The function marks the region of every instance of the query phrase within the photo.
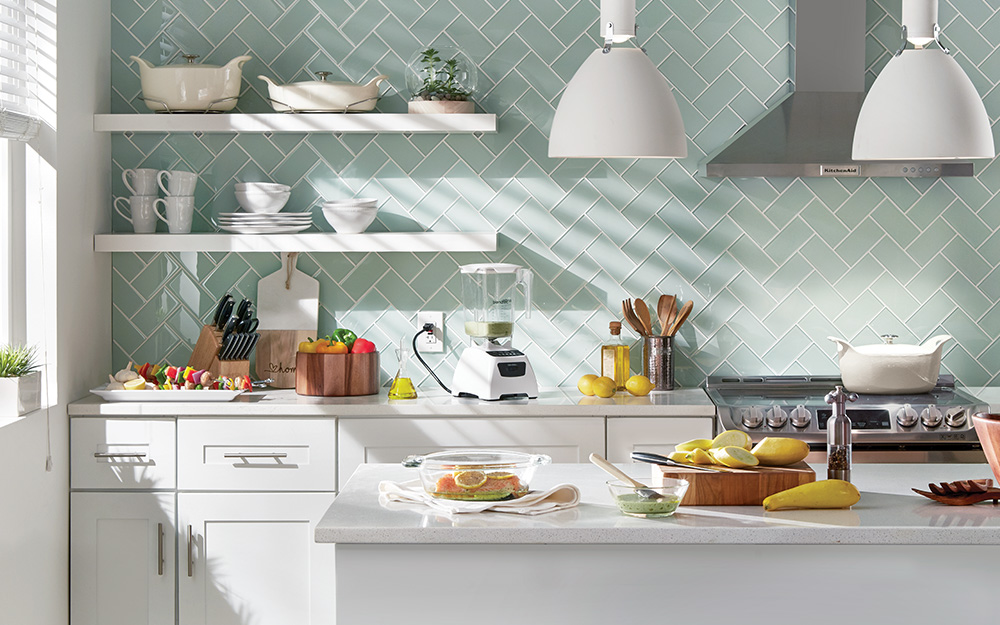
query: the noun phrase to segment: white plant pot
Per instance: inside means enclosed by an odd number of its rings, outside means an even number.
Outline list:
[[[21,416],[40,409],[41,399],[41,373],[37,371],[18,378],[0,378],[0,416]]]
[[[475,103],[470,100],[461,101],[449,100],[412,100],[408,102],[408,112],[420,114],[473,114],[475,111]]]

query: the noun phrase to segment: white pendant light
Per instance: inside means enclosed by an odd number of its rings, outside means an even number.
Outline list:
[[[903,47],[909,41],[915,49],[900,49],[880,73],[866,97],[859,115],[854,136],[853,158],[857,160],[929,160],[991,158],[995,156],[994,141],[989,119],[981,98],[971,81],[947,49],[929,49],[926,45],[939,41],[940,29],[937,23],[938,0],[903,0]]]
[[[687,156],[687,145],[682,118],[668,82],[640,48],[613,48],[611,44],[625,42],[635,34],[635,0],[601,0],[602,33],[606,46],[591,53],[566,87],[557,108],[552,124],[549,143],[549,156],[553,158],[683,158]]]

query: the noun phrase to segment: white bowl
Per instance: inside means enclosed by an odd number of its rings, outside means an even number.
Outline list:
[[[339,234],[357,234],[365,231],[375,219],[377,212],[377,206],[331,206],[324,203],[323,214],[327,221]]]
[[[362,207],[377,207],[377,200],[370,198],[346,198],[348,199],[328,200],[323,202],[322,206],[325,207],[341,208]]]
[[[290,191],[286,191],[282,193],[257,193],[237,190],[235,193],[237,201],[244,210],[249,213],[277,213],[284,207],[290,197]]]
[[[281,193],[289,191],[291,188],[287,185],[277,183],[259,182],[246,182],[242,183],[236,183],[235,188],[238,191],[243,191],[263,193]]]

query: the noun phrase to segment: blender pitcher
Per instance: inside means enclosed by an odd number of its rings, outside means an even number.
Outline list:
[[[514,264],[475,264],[462,266],[462,296],[465,318],[465,332],[471,339],[471,343],[463,352],[455,369],[451,391],[453,396],[491,401],[511,399],[533,399],[538,397],[537,382],[531,365],[524,353],[512,347],[512,339],[514,316],[514,297],[518,286],[522,286],[525,302],[525,317],[530,317],[531,301],[532,271]]]
[[[515,264],[476,264],[461,266],[463,302],[465,313],[465,333],[474,339],[486,340],[495,344],[501,344],[512,336],[514,313],[514,295],[518,284],[523,287],[525,306],[525,317],[530,317],[531,303],[531,290],[533,275],[531,271]]]

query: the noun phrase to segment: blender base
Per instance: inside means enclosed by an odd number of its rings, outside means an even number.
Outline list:
[[[464,350],[456,367],[451,388],[453,396],[491,401],[523,399],[536,399],[538,395],[537,381],[530,363],[523,353],[508,346],[498,349],[490,349],[475,345]]]

